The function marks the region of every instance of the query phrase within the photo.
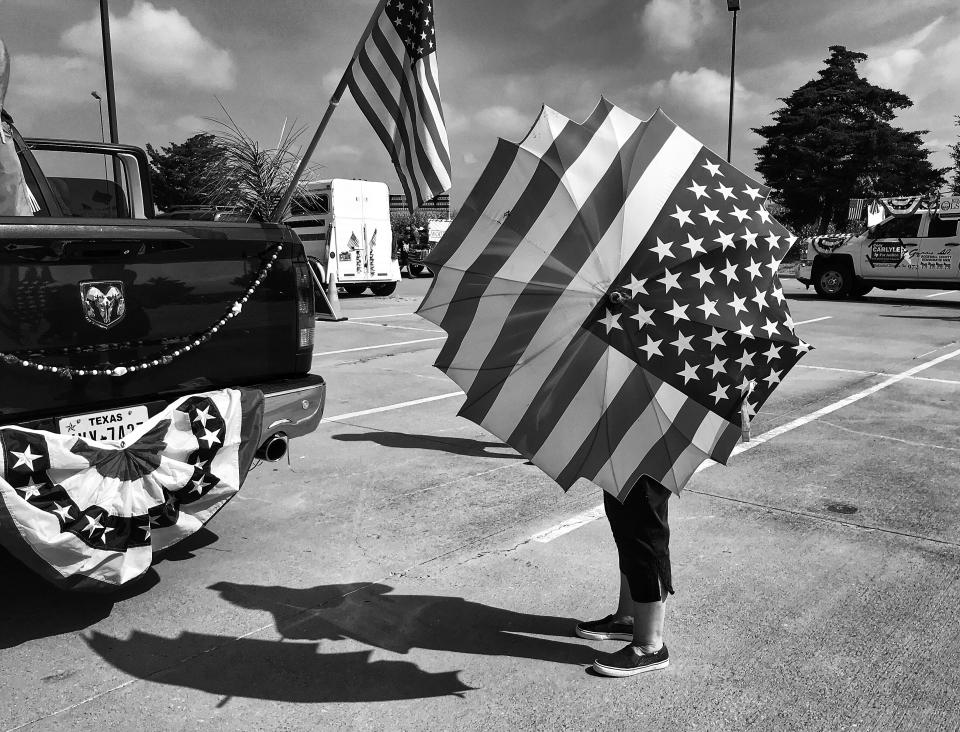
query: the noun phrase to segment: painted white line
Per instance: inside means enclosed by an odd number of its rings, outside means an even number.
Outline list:
[[[362,316],[358,317],[350,316],[348,320],[350,321],[363,320],[368,320],[382,318],[399,317],[416,314],[412,312],[401,313],[387,314],[367,316]]]
[[[430,332],[435,333],[442,333],[445,331],[438,329],[432,329],[409,326],[398,326],[381,323],[363,322],[356,322],[353,324],[369,327],[392,329],[399,329]],[[349,319],[345,322],[350,323]]]
[[[926,298],[930,298],[937,297],[945,295],[953,294],[957,292],[957,290],[952,290],[948,291],[938,292],[923,296]]]
[[[377,345],[360,347],[323,352],[316,352],[312,354],[314,357],[356,352],[368,350],[373,350],[435,341],[444,340],[445,337],[436,337],[412,340],[410,341],[390,343]]]
[[[755,448],[771,440],[861,400],[895,384],[908,379],[921,372],[947,360],[960,356],[960,348],[900,373],[892,376],[877,384],[824,407],[811,413],[768,431],[746,443],[739,443],[732,452],[733,457]],[[597,518],[603,514],[603,505],[601,504],[589,510],[535,535],[529,539],[544,544],[593,520],[585,517],[595,514]],[[717,464],[714,460],[707,460],[698,467],[697,473]]]
[[[370,409],[323,418],[320,423],[325,423],[342,421],[358,417],[395,410],[417,405],[464,395],[462,391],[448,393],[424,398]]]
[[[557,525],[530,537],[530,541],[541,543],[547,543],[586,524],[591,522],[604,515],[604,508],[602,504],[574,516],[564,521]]]
[[[826,371],[862,375],[866,375],[877,376],[881,375],[880,372],[834,367],[817,366],[801,364],[797,364],[794,368]]]
[[[795,326],[803,325],[830,319],[834,316],[823,316],[820,317],[794,323],[794,327]]]
[[[845,373],[867,376],[886,376],[886,373],[866,370],[861,370],[833,367],[815,366],[811,365],[797,364],[795,368]],[[916,376],[910,376],[905,380],[955,385],[960,384],[958,380]],[[940,349],[935,350],[923,355],[928,355]]]

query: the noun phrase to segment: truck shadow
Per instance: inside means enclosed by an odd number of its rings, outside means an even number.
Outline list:
[[[384,654],[406,654],[416,649],[439,652],[518,658],[580,666],[589,664],[596,654],[592,648],[571,638],[574,619],[526,614],[457,597],[394,594],[388,585],[359,583],[321,586],[303,589],[222,582],[211,586],[226,600],[242,608],[271,612],[279,641],[186,633],[171,639],[137,631],[125,640],[95,633],[85,639],[92,650],[125,673],[155,682],[197,689],[219,695],[294,702],[362,702],[458,695],[473,689],[459,679],[460,671],[426,671],[410,661],[384,658]],[[331,652],[340,643],[349,646],[342,652]]]
[[[496,441],[480,441],[471,439],[399,432],[383,430],[372,430],[364,433],[344,433],[332,435],[332,439],[340,441],[351,442],[369,441],[384,447],[406,449],[428,449],[441,451],[456,455],[474,457],[491,457],[511,459],[522,459],[522,457],[506,444]]]
[[[0,568],[7,588],[2,605],[2,616],[5,622],[0,625],[0,648],[11,648],[32,640],[60,635],[85,629],[110,616],[115,605],[141,595],[160,583],[160,577],[153,566],[143,575],[116,589],[104,587],[102,591],[67,591],[54,586],[3,549],[0,549]],[[153,564],[168,561],[181,561],[194,556],[193,552],[214,542],[219,538],[212,531],[202,528],[184,540],[155,556]]]

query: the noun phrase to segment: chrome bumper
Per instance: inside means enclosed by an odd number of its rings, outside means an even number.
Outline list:
[[[285,380],[262,385],[251,385],[264,393],[264,409],[260,440],[261,445],[271,436],[283,433],[290,439],[308,434],[316,429],[321,422],[325,401],[326,384],[322,377],[314,374],[302,378]]]

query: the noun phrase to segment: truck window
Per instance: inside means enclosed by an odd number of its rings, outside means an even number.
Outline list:
[[[84,218],[130,218],[127,190],[129,186],[121,166],[116,166],[121,174],[119,182],[114,180],[115,167],[111,156],[93,153],[84,153],[49,150],[34,150],[34,156],[48,181],[55,197],[67,215]]]
[[[890,238],[917,238],[922,216],[919,214],[912,215],[903,217],[895,217],[882,222],[874,227],[871,231],[870,235],[870,239]]]
[[[958,219],[944,219],[938,216],[935,216],[930,219],[927,236],[931,238],[946,238],[957,236]]]

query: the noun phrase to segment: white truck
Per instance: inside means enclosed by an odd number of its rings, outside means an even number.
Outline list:
[[[353,179],[330,179],[301,183],[292,208],[293,213],[284,221],[296,231],[321,282],[327,283],[331,274],[348,295],[361,295],[368,287],[375,295],[384,296],[392,294],[401,278],[399,263],[392,242],[388,189],[386,183]]]
[[[960,220],[960,199],[943,199],[935,209],[918,211],[909,215],[889,217],[858,235],[812,237],[801,255],[797,279],[808,287],[812,284],[819,296],[831,299],[863,297],[874,288],[889,290],[904,289],[957,289],[960,284],[960,236],[957,231]]]

